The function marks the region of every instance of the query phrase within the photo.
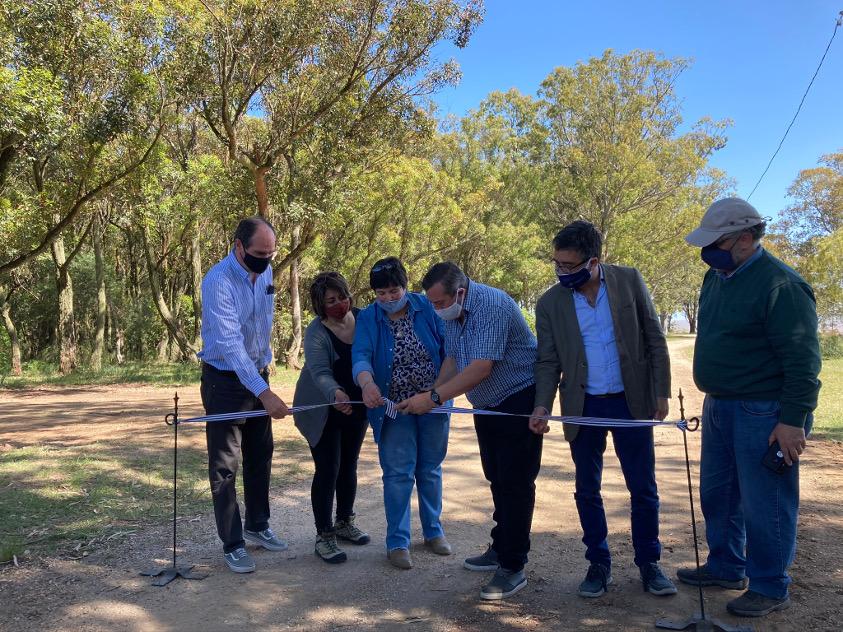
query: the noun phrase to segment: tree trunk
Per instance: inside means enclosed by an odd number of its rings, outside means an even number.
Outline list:
[[[56,269],[56,282],[58,291],[57,332],[59,351],[59,369],[61,374],[65,375],[71,373],[77,366],[77,345],[73,301],[73,286],[65,253],[64,238],[60,236],[50,245]]]
[[[99,372],[102,367],[102,359],[105,343],[105,335],[107,304],[104,269],[102,250],[102,225],[98,213],[92,231],[92,239],[95,258],[95,278],[97,290],[97,310],[94,343],[90,362],[92,370]]]
[[[257,167],[253,172],[255,183],[255,190],[258,210],[258,214],[262,217],[266,218],[269,212],[268,191],[267,193],[266,177],[267,169],[262,167]]]
[[[300,291],[299,257],[295,257],[290,264],[290,288],[292,331],[291,342],[286,354],[288,368],[292,370],[302,368],[299,359],[302,343],[302,321]],[[301,243],[301,228],[297,225],[292,229],[291,251],[296,249]]]
[[[201,345],[201,324],[202,302],[201,288],[202,278],[201,256],[199,233],[199,225],[197,221],[191,244],[191,266],[193,317],[193,332],[194,346],[198,349]]]
[[[660,326],[663,332],[666,332],[667,314],[663,312],[660,312],[658,316],[659,316]]]
[[[698,306],[696,300],[692,303],[683,303],[683,311],[689,324],[689,334],[696,334],[696,329]]]
[[[2,304],[0,304],[0,310],[7,333],[10,341],[11,361],[11,375],[20,376],[22,372],[21,349],[18,334],[10,313],[11,305],[11,297],[14,290],[5,291],[5,288],[0,288],[0,293],[2,293]]]
[[[695,315],[691,316],[686,314],[689,325],[689,333],[692,334],[696,334],[696,317]]]
[[[125,360],[124,354],[123,350],[125,345],[125,336],[123,331],[118,328],[115,335],[115,354],[116,360],[118,365],[122,365]]]
[[[183,355],[187,358],[196,360],[196,350],[186,336],[164,297],[159,276],[159,271],[155,263],[151,245],[149,241],[149,228],[142,223],[142,233],[144,253],[148,270],[150,288],[158,312],[169,332],[175,339]]]

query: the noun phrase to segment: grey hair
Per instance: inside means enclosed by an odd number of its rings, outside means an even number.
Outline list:
[[[752,236],[753,244],[758,244],[765,235],[766,233],[766,221],[760,223],[747,228],[724,235],[723,239],[739,238],[743,233],[748,233]]]
[[[464,272],[453,262],[446,261],[438,263],[431,267],[422,280],[422,286],[425,291],[429,290],[435,283],[441,283],[444,291],[450,296],[454,296],[458,289],[468,287],[468,279]]]

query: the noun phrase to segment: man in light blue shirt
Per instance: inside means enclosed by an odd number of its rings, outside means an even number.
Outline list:
[[[612,419],[665,419],[670,391],[670,368],[667,347],[651,298],[639,272],[633,268],[599,263],[603,238],[592,224],[579,220],[562,229],[555,238],[553,259],[559,281],[541,297],[536,307],[537,350],[535,411],[529,425],[534,432],[545,433],[549,428],[544,416],[550,412],[558,389],[563,415],[596,417]],[[661,548],[659,540],[659,501],[655,475],[655,456],[652,426],[636,428],[612,428],[613,442],[631,498],[632,543],[644,588],[654,595],[676,594],[676,588],[659,567]],[[576,468],[575,497],[590,567],[578,590],[582,597],[600,597],[611,582],[611,557],[607,540],[608,528],[601,495],[602,469],[608,429],[566,424],[564,430]]]
[[[265,409],[268,415],[240,421],[208,422],[206,426],[210,481],[218,534],[223,543],[224,561],[233,572],[244,573],[254,571],[255,565],[245,548],[246,540],[272,551],[285,550],[288,546],[269,529],[269,488],[273,442],[270,417],[281,418],[288,414],[287,406],[268,386],[268,366],[272,358],[270,343],[275,295],[269,264],[276,252],[274,229],[264,218],[252,217],[240,221],[234,236],[234,246],[228,256],[209,270],[202,282],[202,327],[203,349],[198,355],[202,362],[201,397],[207,414],[214,414]],[[241,518],[235,490],[235,480],[241,453],[242,457],[245,507],[245,531]]]

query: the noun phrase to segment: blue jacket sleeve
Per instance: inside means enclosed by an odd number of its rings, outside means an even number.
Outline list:
[[[352,374],[355,384],[359,384],[358,377],[361,372],[367,371],[374,376],[374,362],[375,324],[374,313],[370,306],[359,313],[357,318],[354,341],[352,347]]]
[[[434,322],[434,326],[439,345],[440,361],[440,367],[446,358],[445,347],[445,329],[444,320],[436,315],[435,311],[432,306],[432,304],[429,304],[430,315]]]

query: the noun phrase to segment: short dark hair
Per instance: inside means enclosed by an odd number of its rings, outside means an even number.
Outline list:
[[[441,283],[444,291],[451,296],[455,295],[458,289],[467,287],[468,283],[468,279],[464,272],[454,263],[449,261],[438,263],[431,267],[422,280],[422,288],[426,291],[437,283]]]
[[[323,272],[317,275],[310,286],[310,296],[312,308],[319,318],[324,319],[327,317],[325,306],[325,296],[329,290],[335,290],[344,298],[352,299],[352,297],[349,286],[345,278],[338,272],[331,271],[329,272]]]
[[[408,284],[408,275],[401,261],[396,257],[387,257],[377,261],[371,269],[369,277],[371,290],[381,289],[395,286],[399,286],[406,289]]]
[[[602,250],[602,236],[600,232],[592,223],[582,220],[577,220],[564,227],[558,232],[553,241],[554,250],[574,250],[578,252],[585,258],[599,258]]]
[[[233,237],[233,241],[240,240],[245,248],[249,248],[251,241],[259,226],[264,225],[268,227],[276,235],[274,227],[265,218],[258,216],[253,216],[241,220],[238,224]]]

